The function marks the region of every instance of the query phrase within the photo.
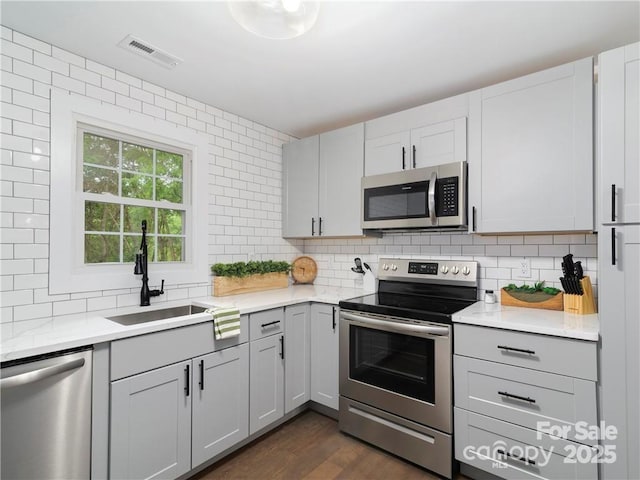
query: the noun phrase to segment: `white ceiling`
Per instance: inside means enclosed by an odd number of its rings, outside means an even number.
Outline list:
[[[0,14],[3,25],[185,95],[268,126],[301,137],[426,103],[640,40],[640,2],[582,1],[560,2],[323,2],[316,26],[307,34],[292,40],[264,40],[245,31],[231,19],[226,2],[152,1],[14,2],[2,0]],[[128,33],[185,60],[171,71],[116,46]]]

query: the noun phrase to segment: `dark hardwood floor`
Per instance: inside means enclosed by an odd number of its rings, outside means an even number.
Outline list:
[[[336,421],[312,411],[307,411],[292,420],[189,479],[192,480],[243,479],[252,480],[282,479],[287,480],[316,479],[320,480],[341,479],[384,480],[409,479],[433,480],[441,478],[418,467],[339,432]],[[460,480],[466,477],[455,477]]]

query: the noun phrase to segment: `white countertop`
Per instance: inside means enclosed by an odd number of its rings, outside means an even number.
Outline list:
[[[180,305],[193,304],[206,307],[221,306],[235,306],[243,314],[306,302],[316,302],[336,304],[341,300],[365,294],[362,290],[356,289],[308,285],[300,285],[282,289],[222,297],[203,297],[167,302],[158,302],[148,307],[126,307],[117,309],[8,323],[0,325],[0,361],[6,361],[88,345],[96,344],[133,336],[210,321],[212,316],[205,313],[190,315],[127,326],[121,325],[106,318],[112,316],[166,308]]]
[[[561,311],[505,306],[498,303],[492,304],[481,302],[476,303],[460,311],[453,315],[453,322],[525,332],[549,335],[591,341],[599,341],[599,320],[597,314],[581,315],[571,314]]]

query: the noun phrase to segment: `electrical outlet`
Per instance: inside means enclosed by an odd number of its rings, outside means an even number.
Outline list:
[[[526,279],[531,278],[531,262],[529,258],[522,258],[517,261],[519,262],[515,271],[515,277],[517,278]]]

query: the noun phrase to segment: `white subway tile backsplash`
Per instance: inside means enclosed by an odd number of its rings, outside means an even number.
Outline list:
[[[84,58],[54,46],[53,45],[51,54],[53,57],[58,59],[62,61],[79,67],[84,68],[86,63]]]
[[[1,77],[2,75],[2,80],[3,86],[10,88],[15,89],[29,93],[33,93],[34,87],[34,83],[32,79],[13,73],[3,71]]]
[[[54,316],[87,312],[87,301],[84,299],[79,299],[77,300],[59,301],[53,303],[53,314]]]
[[[2,52],[2,54],[12,58],[16,58],[25,62],[29,63],[33,63],[33,50],[8,40],[2,39],[0,45],[0,49]]]
[[[53,72],[52,85],[70,92],[74,92],[79,94],[84,95],[86,90],[86,84],[82,81]]]
[[[47,55],[51,55],[52,49],[51,45],[16,31],[13,31],[13,40],[14,42],[39,52],[43,53]]]
[[[68,63],[60,60],[51,56],[43,54],[39,52],[34,52],[33,57],[33,64],[37,66],[41,67],[52,72],[56,72],[65,76],[69,76],[70,69]]]
[[[14,321],[27,320],[38,318],[48,317],[52,315],[53,311],[53,303],[40,303],[42,304],[37,304],[17,306],[13,308]]]
[[[14,74],[29,78],[40,82],[46,84],[51,84],[52,72],[44,68],[37,66],[15,59],[14,58],[13,67],[13,72]]]

